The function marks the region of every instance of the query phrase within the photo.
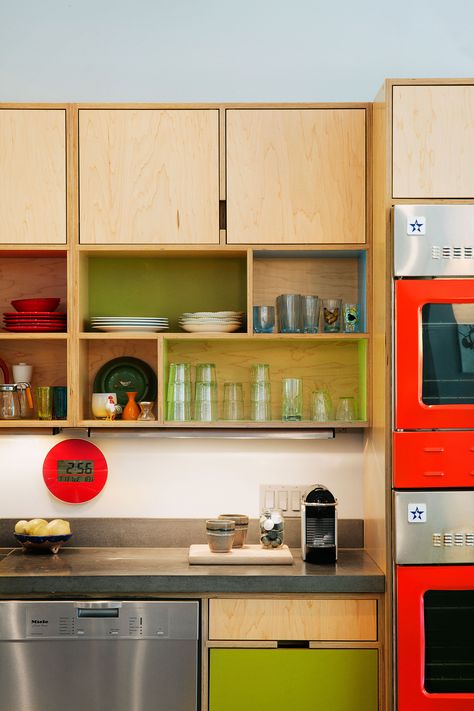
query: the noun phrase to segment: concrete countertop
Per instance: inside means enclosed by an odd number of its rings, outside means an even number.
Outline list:
[[[294,565],[188,565],[188,548],[65,547],[56,555],[41,553],[24,553],[22,549],[0,550],[0,598],[77,596],[82,597],[110,596],[114,597],[185,594],[194,595],[220,593],[379,593],[385,590],[385,579],[383,573],[362,549],[340,549],[337,565],[322,566],[303,563],[299,549],[292,549]],[[9,553],[2,558],[1,553]]]

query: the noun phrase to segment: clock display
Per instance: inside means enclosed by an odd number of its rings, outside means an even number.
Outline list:
[[[57,481],[66,483],[85,482],[90,482],[94,481],[94,460],[67,460],[59,459],[57,462]]]

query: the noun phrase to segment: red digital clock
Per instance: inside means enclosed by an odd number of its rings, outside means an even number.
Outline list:
[[[53,495],[60,500],[69,503],[83,503],[96,497],[102,490],[106,483],[108,472],[107,464],[104,456],[98,447],[88,441],[79,439],[69,439],[56,444],[48,453],[43,463],[43,476],[46,486]]]

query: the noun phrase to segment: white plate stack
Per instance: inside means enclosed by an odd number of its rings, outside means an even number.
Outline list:
[[[187,312],[182,314],[179,320],[179,324],[183,330],[192,333],[227,333],[234,332],[240,329],[242,325],[243,312],[238,311],[219,311],[217,312],[197,312],[191,313]]]
[[[164,317],[140,317],[100,316],[100,317],[90,317],[90,324],[93,331],[112,332],[155,332],[167,330],[169,326],[168,318]]]

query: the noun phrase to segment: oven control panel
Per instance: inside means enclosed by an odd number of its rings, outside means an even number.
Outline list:
[[[395,531],[395,559],[397,564],[474,564],[474,491],[448,491],[444,490],[430,491],[419,490],[415,491],[394,491]]]

